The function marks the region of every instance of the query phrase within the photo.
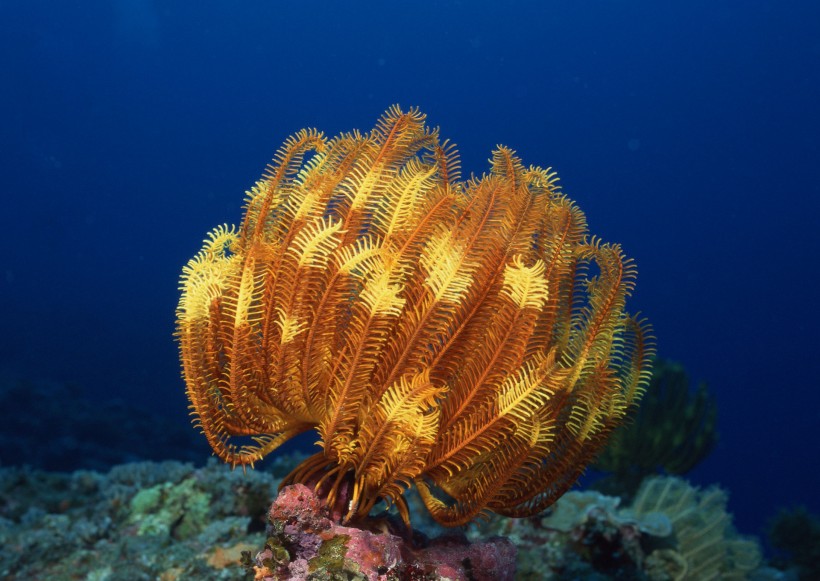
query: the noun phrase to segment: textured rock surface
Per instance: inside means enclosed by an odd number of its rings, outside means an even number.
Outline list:
[[[377,580],[398,579],[509,580],[514,579],[516,548],[507,540],[499,537],[471,544],[464,538],[448,537],[421,544],[406,539],[387,530],[375,531],[340,525],[331,519],[328,510],[307,486],[298,484],[284,488],[270,509],[268,533],[265,549],[256,556],[254,570],[258,579],[267,581],[277,579],[333,579],[337,578]]]

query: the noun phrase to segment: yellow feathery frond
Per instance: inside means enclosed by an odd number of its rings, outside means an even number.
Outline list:
[[[437,417],[437,411],[434,407],[437,401],[446,391],[446,387],[436,387],[430,382],[429,370],[425,370],[410,379],[404,376],[385,391],[378,403],[379,417],[381,422],[389,422],[393,421],[408,422],[408,416],[422,414]],[[429,429],[422,432],[422,437],[431,438],[436,434]]]
[[[286,186],[291,179],[297,174],[306,154],[310,151],[324,151],[326,143],[322,134],[314,130],[302,130],[288,139],[274,156],[274,162],[268,168],[264,179],[250,192],[246,207],[246,211],[241,229],[241,240],[247,240],[250,235],[258,237],[264,234],[265,226],[270,213],[281,202],[287,200],[287,194],[290,190]]]
[[[373,261],[383,257],[384,252],[379,240],[369,236],[357,239],[355,243],[341,248],[335,255],[337,265],[340,272],[347,274],[370,263],[372,268]]]
[[[586,398],[582,398],[572,408],[568,422],[568,427],[576,436],[578,440],[583,441],[589,439],[593,433],[603,428],[602,415],[599,411],[599,408]]]
[[[321,266],[325,263],[340,240],[336,235],[340,230],[342,225],[340,221],[335,222],[327,217],[308,225],[297,234],[290,249],[298,256],[298,263],[301,268],[306,265],[315,266]]]
[[[527,362],[515,373],[508,376],[499,390],[496,400],[497,413],[499,417],[509,415],[523,421],[534,416],[545,404],[554,393],[547,388],[544,381],[547,372],[548,358],[542,355]]]
[[[278,316],[275,322],[279,328],[281,337],[280,342],[283,344],[288,343],[294,339],[299,334],[306,330],[307,322],[298,320],[294,315],[289,314],[282,308],[278,306],[277,311]]]
[[[442,231],[435,234],[428,243],[421,255],[421,264],[427,273],[424,283],[430,290],[435,301],[447,300],[453,302],[458,302],[463,294],[470,288],[472,280],[469,270],[463,268],[464,246],[458,239],[454,239],[449,233]]]
[[[247,324],[249,320],[249,316],[253,300],[255,284],[255,262],[252,257],[248,257],[245,264],[245,268],[242,272],[240,279],[236,301],[234,326],[237,327]]]
[[[208,318],[213,300],[221,295],[230,277],[234,276],[241,265],[241,257],[229,254],[229,249],[236,240],[236,232],[226,227],[220,227],[210,233],[202,250],[183,267],[180,283],[182,294],[177,312],[179,318],[190,323]]]
[[[517,254],[510,263],[505,267],[502,291],[508,295],[519,308],[531,308],[540,309],[546,303],[549,298],[548,282],[545,276],[546,268],[544,262],[539,259],[530,267],[526,267],[521,256]]]
[[[383,179],[381,170],[360,171],[353,174],[355,184],[349,192],[350,206],[351,211],[356,211],[363,208],[368,199],[385,184],[386,180]]]
[[[388,186],[384,201],[380,203],[377,215],[384,224],[383,229],[385,239],[389,238],[400,228],[405,228],[413,223],[416,212],[422,204],[424,196],[436,183],[434,176],[438,169],[434,166],[425,169],[420,163],[408,163],[398,177]]]
[[[388,271],[383,271],[370,279],[365,286],[359,298],[367,307],[372,316],[378,315],[393,316],[398,316],[401,312],[405,302],[404,298],[400,296],[402,289],[402,285],[394,282]]]
[[[238,240],[238,234],[234,226],[222,225],[209,232],[202,251],[216,258],[225,258],[228,253]]]
[[[316,191],[306,190],[303,195],[300,196],[299,199],[289,200],[289,202],[298,204],[293,212],[294,216],[294,221],[302,220],[308,217],[311,211],[315,211],[318,200],[318,195]]]

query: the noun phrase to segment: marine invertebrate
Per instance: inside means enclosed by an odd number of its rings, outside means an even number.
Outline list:
[[[455,148],[426,126],[421,112],[392,107],[368,134],[354,132],[327,139],[317,131],[304,129],[286,141],[262,179],[249,191],[240,227],[218,226],[183,271],[176,330],[192,413],[218,457],[234,465],[251,465],[297,433],[317,429],[321,451],[304,461],[285,482],[312,482],[325,487],[329,505],[350,494],[345,519],[364,518],[379,499],[395,502],[405,520],[409,519],[402,492],[414,483],[433,517],[444,525],[460,525],[486,510],[517,517],[538,512],[558,498],[573,482],[645,389],[653,347],[644,323],[623,311],[637,271],[618,247],[588,236],[584,214],[561,192],[553,171],[524,166],[511,150],[501,146],[493,153],[490,174],[462,182]]]

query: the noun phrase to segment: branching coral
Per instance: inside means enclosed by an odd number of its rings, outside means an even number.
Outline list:
[[[433,517],[445,525],[459,525],[488,510],[515,517],[539,512],[556,500],[572,483],[646,389],[653,346],[645,324],[624,311],[637,269],[618,247],[588,236],[584,214],[560,192],[554,172],[523,165],[511,150],[501,146],[493,153],[490,174],[462,182],[455,148],[426,127],[422,113],[392,107],[367,135],[354,132],[327,139],[318,131],[303,130],[286,141],[261,181],[249,192],[241,226],[216,228],[183,272],[176,330],[189,400],[198,423],[218,457],[234,465],[251,465],[297,433],[317,429],[322,450],[305,461],[285,482],[310,482],[325,490],[330,505],[349,495],[346,519],[364,518],[379,499],[395,502],[404,518],[409,519],[402,491],[414,483]]]

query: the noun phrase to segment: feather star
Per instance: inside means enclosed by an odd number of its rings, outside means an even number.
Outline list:
[[[233,465],[251,466],[293,436],[312,429],[318,432],[320,451],[303,462],[285,481],[309,483],[323,490],[329,505],[345,500],[345,521],[364,519],[380,499],[396,505],[405,522],[410,520],[403,492],[414,484],[431,515],[444,526],[459,526],[487,511],[515,517],[540,513],[567,490],[638,401],[648,381],[655,344],[647,323],[625,312],[625,302],[633,289],[637,269],[618,247],[589,236],[584,215],[561,191],[554,171],[525,166],[508,147],[496,148],[487,175],[462,181],[456,149],[425,124],[425,116],[415,109],[405,112],[394,105],[367,135],[354,131],[329,139],[316,130],[302,130],[286,141],[259,182],[248,192],[241,226],[217,226],[182,272],[176,331],[192,414],[218,457]]]

